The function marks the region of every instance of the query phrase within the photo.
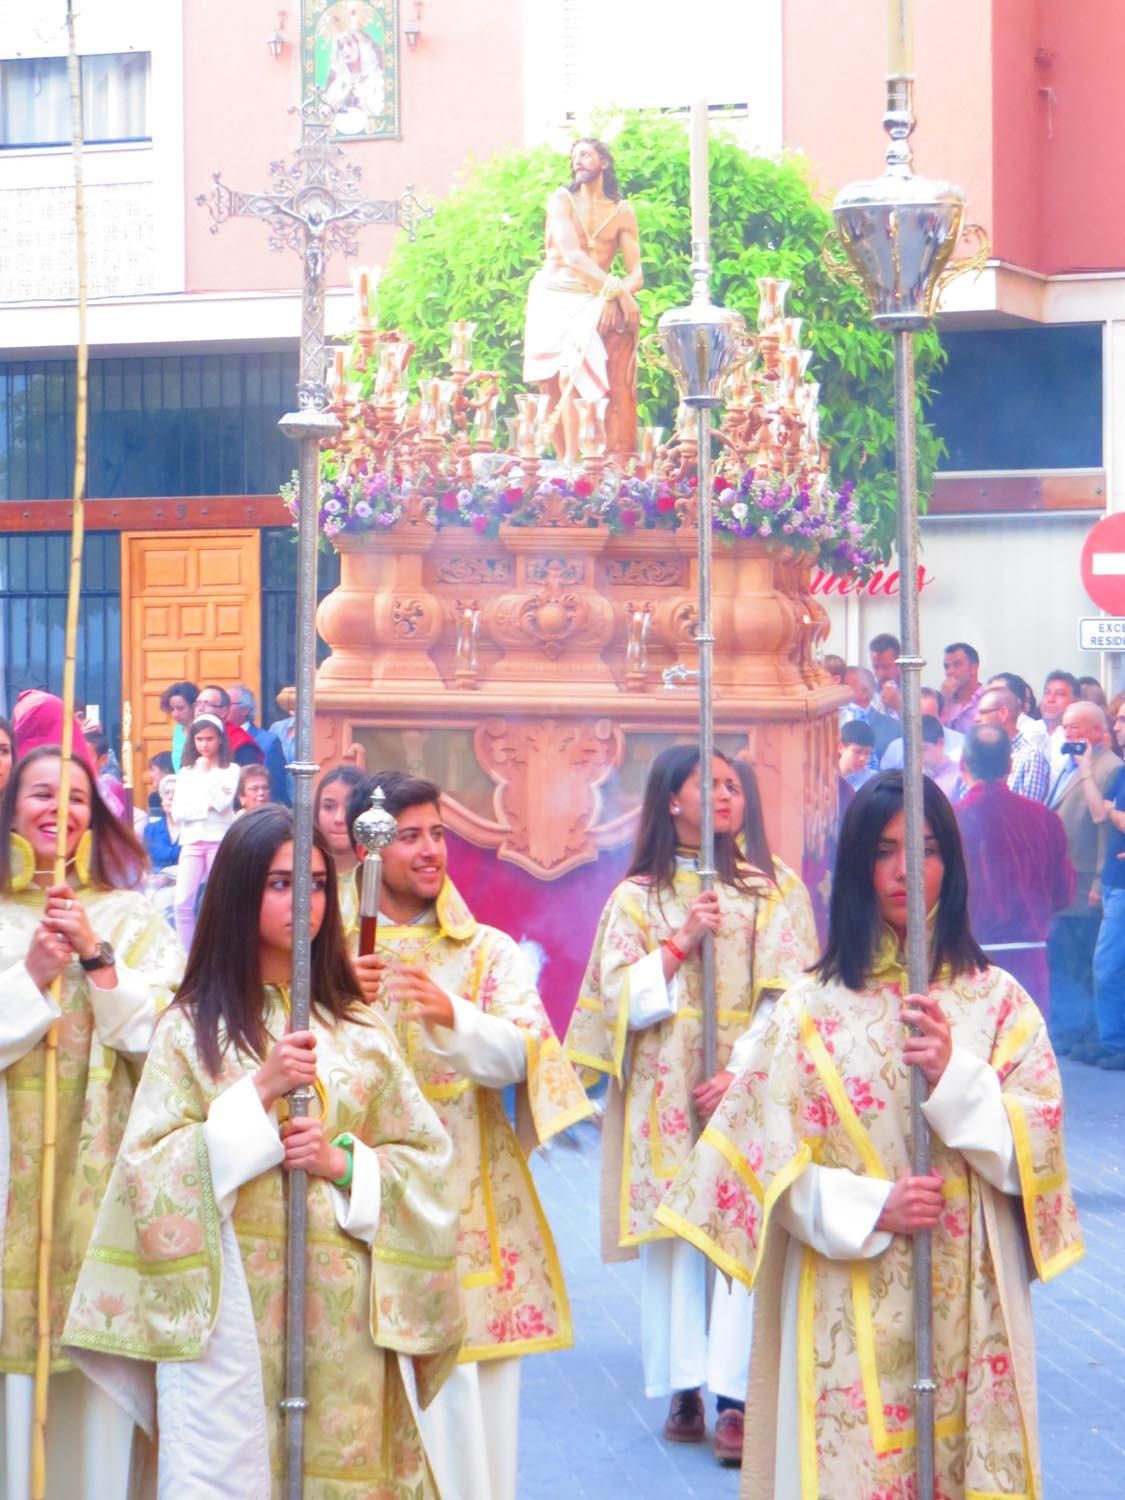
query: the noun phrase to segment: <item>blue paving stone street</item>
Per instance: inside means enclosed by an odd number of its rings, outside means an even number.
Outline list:
[[[733,1500],[738,1490],[738,1471],[719,1468],[707,1447],[675,1447],[659,1440],[666,1402],[645,1400],[641,1384],[639,1274],[637,1262],[604,1267],[599,1260],[597,1215],[599,1133],[585,1124],[536,1157],[534,1173],[555,1233],[570,1291],[577,1339],[574,1350],[524,1360],[519,1500],[620,1500],[643,1495],[646,1500],[680,1500],[684,1497]],[[1048,1286],[1034,1288],[1045,1500],[1121,1500],[1125,1495],[1125,1118],[1125,1077],[1064,1061],[1068,1158],[1087,1245],[1086,1259]]]

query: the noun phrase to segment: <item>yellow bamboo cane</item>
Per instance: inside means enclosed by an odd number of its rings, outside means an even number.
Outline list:
[[[83,137],[81,92],[73,0],[67,2],[68,60],[74,170],[78,324],[75,440],[72,529],[63,682],[62,754],[58,796],[55,884],[65,883],[76,670],[76,654],[84,529],[84,502],[86,479],[87,419],[86,240],[82,148]],[[37,1287],[37,1343],[34,1389],[34,1424],[32,1438],[30,1500],[47,1500],[46,1435],[52,1340],[51,1272],[53,1243],[58,1107],[58,1027],[53,1024],[47,1033],[44,1063],[43,1124]],[[56,1004],[61,1000],[61,978],[55,981],[51,991]]]

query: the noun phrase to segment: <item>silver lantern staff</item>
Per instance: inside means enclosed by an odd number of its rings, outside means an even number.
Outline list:
[[[930,324],[943,272],[961,230],[965,194],[952,185],[915,176],[909,140],[914,124],[911,60],[911,0],[890,0],[891,42],[887,111],[883,123],[890,137],[885,175],[873,181],[853,184],[840,191],[833,210],[840,239],[871,301],[873,323],[894,336],[896,451],[900,583],[901,687],[904,752],[904,797],[907,897],[907,971],[910,992],[928,993],[930,963],[923,881],[924,830],[920,703],[921,669],[918,597],[918,518],[916,484],[914,333]],[[934,1405],[931,1235],[927,1231],[913,1237],[917,1500],[934,1500]],[[924,1176],[930,1171],[930,1133],[922,1109],[929,1089],[920,1067],[911,1072],[912,1172]]]
[[[360,930],[359,935],[359,957],[375,953],[377,941],[377,928],[382,879],[382,851],[394,840],[397,829],[396,819],[386,810],[384,791],[378,786],[372,794],[370,807],[355,820],[352,829],[353,842],[363,847],[366,852],[362,867],[359,907]]]
[[[668,310],[659,320],[658,334],[684,404],[697,412],[698,651],[701,835],[699,859],[702,890],[714,890],[713,747],[713,635],[711,595],[712,511],[712,461],[711,410],[721,405],[720,384],[739,350],[745,331],[741,316],[711,303],[709,289],[710,270],[707,105],[698,101],[692,108],[691,157],[692,243],[692,298],[689,307]],[[701,949],[704,1077],[710,1079],[717,1070],[717,1024],[714,937],[706,932]]]
[[[313,758],[320,443],[340,432],[340,424],[328,409],[329,395],[325,380],[325,267],[330,253],[355,254],[360,225],[405,223],[411,230],[418,207],[410,191],[401,202],[364,200],[359,193],[359,167],[343,162],[343,151],[332,142],[336,111],[316,92],[300,107],[301,137],[293,162],[275,161],[271,166],[272,188],[264,193],[244,193],[229,189],[215,172],[212,192],[196,199],[211,210],[213,232],[232,217],[260,218],[271,228],[270,250],[292,249],[303,258],[302,312],[297,410],[281,418],[279,428],[299,443],[298,556],[297,560],[295,760],[287,768],[294,777],[293,959],[290,1026],[294,1030],[308,1029],[311,1004],[311,915],[313,826],[313,778],[319,768]],[[287,1245],[285,1414],[286,1428],[286,1500],[302,1500],[304,1475],[305,1359],[307,1214],[307,1175],[295,1170],[289,1176]],[[298,1088],[289,1097],[293,1116],[306,1116],[312,1090]]]

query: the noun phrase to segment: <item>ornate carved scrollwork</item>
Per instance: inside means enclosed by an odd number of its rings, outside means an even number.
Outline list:
[[[684,582],[684,567],[677,559],[647,558],[636,559],[614,558],[606,563],[605,578],[607,584],[637,587],[676,587]]]
[[[491,585],[511,583],[513,575],[513,565],[511,559],[503,557],[470,556],[441,557],[435,564],[433,578],[436,583],[460,585],[470,584]]]
[[[504,831],[497,853],[542,878],[554,878],[597,857],[599,846],[597,827],[601,808],[600,787],[621,762],[625,739],[620,727],[608,719],[567,720],[550,718],[519,720],[496,717],[482,721],[474,734],[474,749],[479,763],[496,784],[495,805],[497,822]]]

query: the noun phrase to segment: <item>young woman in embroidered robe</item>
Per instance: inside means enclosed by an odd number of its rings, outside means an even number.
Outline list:
[[[363,1006],[339,924],[333,864],[319,832],[312,855],[312,1019],[308,1031],[288,1031],[288,983],[292,961],[293,818],[288,809],[270,806],[250,812],[232,827],[216,856],[188,969],[176,1002],[159,1026],[70,1311],[66,1337],[84,1366],[157,1438],[159,1500],[279,1500],[283,1492],[283,1395],[287,1172],[299,1167],[308,1173],[305,1500],[438,1500],[418,1434],[417,1408],[428,1403],[456,1356],[464,1326],[455,1268],[457,1200],[450,1187],[451,1142],[413,1082],[388,1029]],[[285,1096],[299,1085],[314,1086],[318,1101],[308,1119],[282,1121]]]
[[[631,871],[607,902],[565,1042],[573,1063],[611,1076],[602,1141],[602,1254],[607,1261],[642,1256],[642,1355],[646,1395],[672,1397],[664,1434],[672,1442],[702,1442],[706,1429],[699,1387],[705,1382],[721,1403],[715,1436],[716,1454],[725,1463],[738,1461],[750,1338],[748,1298],[720,1287],[708,1334],[705,1262],[655,1220],[655,1209],[690,1152],[695,1131],[711,1114],[740,1066],[740,1056],[766,1022],[773,995],[803,973],[816,954],[798,938],[775,878],[744,862],[736,844],[731,764],[719,754],[712,765],[718,882],[714,892],[702,893],[697,859],[701,830],[701,771],[698,746],[673,746],[657,755],[647,782]],[[707,930],[715,934],[718,1072],[708,1080],[703,1072],[701,942]]]
[[[902,773],[883,773],[860,789],[843,820],[825,951],[813,975],[780,998],[767,1029],[656,1214],[658,1221],[707,1253],[728,1277],[765,1293],[757,1298],[742,1486],[744,1500],[814,1500],[823,1495],[878,1500],[914,1493],[912,1237],[923,1229],[933,1232],[937,1477],[941,1500],[1040,1495],[1030,1283],[1056,1274],[1081,1257],[1082,1247],[1063,1157],[1061,1086],[1041,1014],[1012,977],[990,965],[968,930],[965,864],[953,811],[935,782],[925,781],[925,896],[931,924],[931,981],[926,994],[909,994],[905,976],[906,897]],[[924,1109],[933,1134],[933,1173],[911,1175],[910,1067],[919,1065],[932,1089]]]
[[[122,1500],[129,1468],[133,1423],[74,1368],[58,1344],[70,1297],[127,1120],[139,1060],[147,1050],[158,1012],[169,1002],[183,967],[183,955],[169,926],[138,888],[148,862],[132,833],[106,806],[83,759],[73,756],[67,830],[66,883],[53,883],[61,758],[58,748],[40,747],[18,761],[0,806],[0,1186],[6,1206],[0,1274],[0,1498],[24,1500],[28,1487],[37,1311],[37,1265],[42,1165],[45,1036],[52,1022],[58,1021],[58,1098],[54,1244],[51,1268],[52,1371],[49,1388],[47,1473],[48,1493],[80,1500]],[[54,979],[62,981],[58,1003],[50,994]]]

